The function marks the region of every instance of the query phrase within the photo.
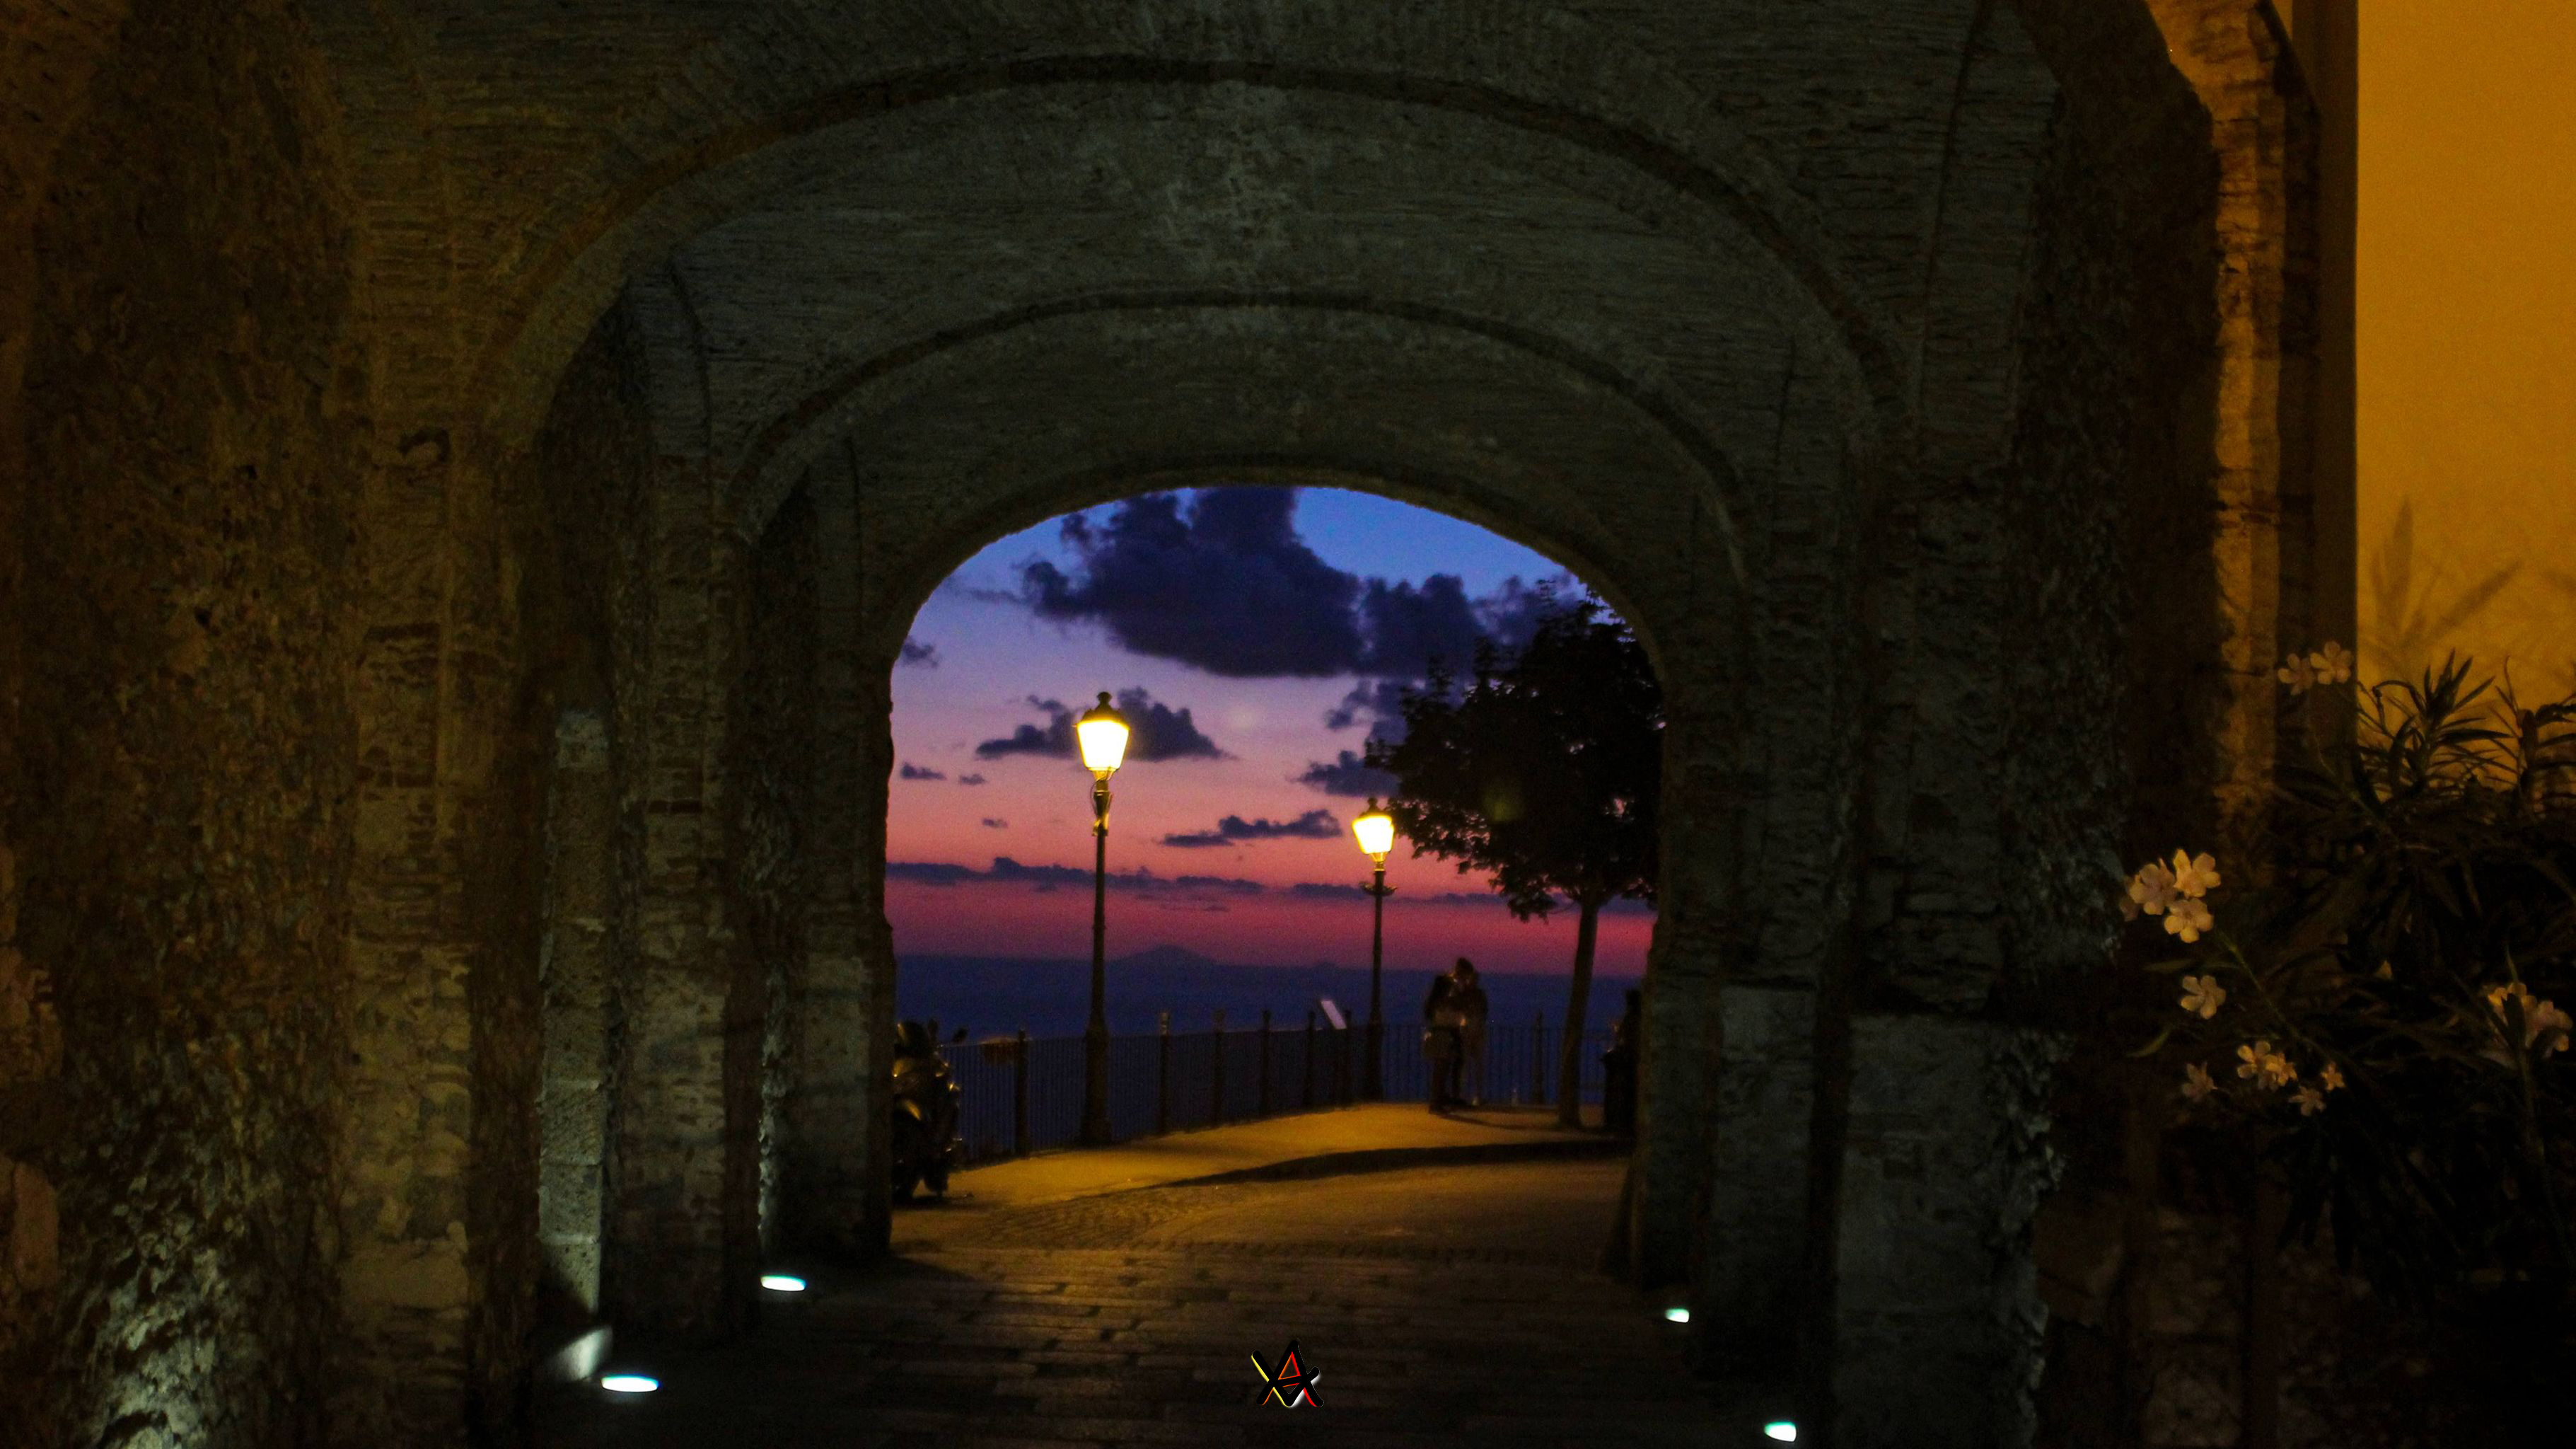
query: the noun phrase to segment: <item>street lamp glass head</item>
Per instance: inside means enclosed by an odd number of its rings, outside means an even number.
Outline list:
[[[1079,717],[1074,725],[1084,766],[1097,776],[1104,778],[1120,768],[1130,735],[1129,725],[1111,706],[1111,696],[1105,690],[1099,694],[1097,705]]]
[[[1377,802],[1372,797],[1369,810],[1356,818],[1352,825],[1354,835],[1360,848],[1374,859],[1381,860],[1392,848],[1395,832],[1395,822],[1389,814],[1377,806]]]

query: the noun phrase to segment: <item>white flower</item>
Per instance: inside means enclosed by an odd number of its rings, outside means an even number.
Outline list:
[[[2572,1035],[2576,1035],[2576,1019],[2544,998],[2525,1010],[2526,1044],[2538,1055],[2545,1056],[2559,1051],[2567,1046]]]
[[[2258,1085],[2267,1088],[2282,1086],[2296,1080],[2296,1071],[2285,1056],[2274,1050],[2269,1040],[2258,1040],[2252,1043],[2240,1046],[2237,1051],[2240,1062],[2237,1071],[2238,1077],[2257,1080]]]
[[[2202,897],[2222,883],[2214,857],[2206,853],[2191,857],[2179,849],[2175,852],[2171,873],[2175,891],[2181,895],[2196,899]]]
[[[2308,655],[2305,662],[2316,684],[2340,684],[2348,682],[2354,677],[2355,656],[2341,645],[2330,641]]]
[[[2183,1009],[2197,1014],[2206,1020],[2214,1017],[2227,998],[2227,994],[2213,976],[2186,976],[2181,979],[2185,992],[2180,1002]]]
[[[2276,670],[2276,677],[2295,694],[2304,693],[2317,682],[2314,669],[2308,658],[2293,653],[2286,658],[2282,666]]]
[[[2164,920],[2167,933],[2178,936],[2185,943],[2195,942],[2213,926],[2213,917],[2206,903],[2197,899],[2185,897],[2174,900]]]
[[[2297,1105],[2302,1116],[2311,1116],[2323,1110],[2326,1104],[2324,1096],[2314,1088],[2303,1086],[2292,1094],[2292,1099]]]
[[[2203,1100],[2212,1095],[2217,1089],[2216,1083],[2204,1067],[2196,1062],[2186,1067],[2186,1079],[2181,1091],[2186,1099],[2196,1102]]]
[[[2163,915],[2174,898],[2175,881],[2172,872],[2160,863],[2152,863],[2136,872],[2128,884],[2128,899],[2147,915]]]
[[[2535,1056],[2547,1056],[2564,1048],[2576,1030],[2576,1020],[2549,1000],[2532,998],[2524,984],[2518,981],[2487,991],[2487,1000],[2500,1016],[2509,1016],[2508,1004],[2520,1006],[2525,1049]],[[2487,1055],[2499,1061],[2507,1059],[2501,1051],[2490,1050]]]

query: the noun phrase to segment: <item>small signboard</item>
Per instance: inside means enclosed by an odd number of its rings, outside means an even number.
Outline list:
[[[1338,1031],[1347,1029],[1347,1022],[1337,1004],[1330,997],[1320,997],[1317,1002],[1331,1029]]]

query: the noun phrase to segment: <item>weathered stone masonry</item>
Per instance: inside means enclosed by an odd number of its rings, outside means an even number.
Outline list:
[[[514,1437],[534,1327],[601,1313],[627,1334],[716,1337],[748,1323],[763,1251],[878,1251],[893,943],[881,910],[889,671],[914,609],[956,562],[1004,531],[1147,488],[1264,480],[1361,486],[1491,525],[1580,569],[1646,633],[1672,702],[1664,905],[1653,958],[1635,1270],[1690,1295],[1709,1368],[1849,1445],[2151,1441],[2146,1384],[2177,1382],[2143,1320],[2155,1198],[2119,1088],[2067,1072],[2059,1006],[2108,961],[2094,907],[2127,855],[2235,828],[2269,767],[2268,659],[2306,628],[2301,97],[2260,0],[1511,0],[898,4],[101,4],[4,14],[0,294],[0,1435],[35,1443],[427,1445]],[[2105,1305],[2040,1295],[2031,1223],[2058,1178],[2135,1249]]]

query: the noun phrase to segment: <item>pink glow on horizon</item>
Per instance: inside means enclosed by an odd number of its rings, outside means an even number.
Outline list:
[[[1367,965],[1370,945],[1369,903],[1363,899],[1317,901],[1269,896],[1222,900],[1222,912],[1115,892],[1110,901],[1108,950],[1113,958],[1168,944],[1230,963]],[[1087,887],[1049,891],[978,883],[947,887],[893,881],[887,888],[887,911],[904,954],[1088,959],[1091,898]],[[1467,954],[1489,973],[1562,975],[1571,965],[1576,923],[1570,911],[1527,923],[1514,921],[1500,905],[1407,904],[1399,894],[1387,907],[1386,963],[1393,969],[1445,968],[1453,957]],[[1602,918],[1595,970],[1606,975],[1642,975],[1653,923],[1647,916],[1617,915]]]

